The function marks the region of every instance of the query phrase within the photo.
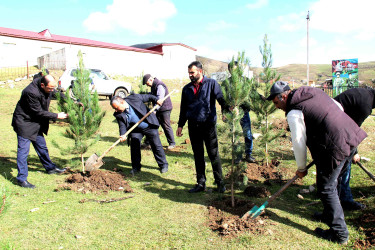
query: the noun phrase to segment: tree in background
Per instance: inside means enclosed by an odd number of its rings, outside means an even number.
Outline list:
[[[243,105],[249,105],[249,94],[253,84],[254,84],[254,80],[246,77],[244,73],[249,68],[250,64],[249,60],[245,56],[244,52],[238,54],[236,67],[234,57],[229,64],[229,69],[231,76],[223,81],[221,87],[226,104],[230,109],[223,112],[225,124],[218,128],[223,137],[228,139],[226,144],[223,147],[223,153],[231,158],[231,162],[228,164],[223,163],[223,166],[229,169],[231,188],[232,205],[234,208],[234,184],[243,171],[244,164],[236,160],[242,158],[242,154],[244,149],[244,145],[242,140],[243,136],[243,132],[240,125],[240,121],[244,114]]]
[[[148,90],[147,85],[144,85],[143,82],[144,73],[143,70],[140,76],[140,79],[138,87],[139,87],[138,95],[139,94],[147,94],[148,92]]]
[[[78,68],[74,75],[76,79],[73,84],[72,91],[74,95],[74,99],[68,94],[66,98],[62,98],[59,94],[58,101],[58,108],[60,112],[64,112],[68,114],[68,120],[69,126],[65,131],[64,136],[74,140],[74,145],[63,149],[56,142],[52,142],[61,150],[61,154],[79,154],[81,159],[82,171],[85,172],[83,155],[87,152],[88,148],[94,144],[100,139],[100,135],[97,133],[103,117],[106,113],[101,111],[99,104],[99,99],[96,89],[92,95],[90,88],[91,80],[90,75],[90,71],[85,69],[81,50],[78,54],[79,63]],[[77,105],[78,102],[81,105]]]
[[[276,71],[272,69],[272,56],[271,45],[270,45],[266,34],[263,40],[263,46],[260,46],[259,48],[262,55],[262,62],[263,72],[260,74],[261,84],[255,86],[258,86],[250,92],[251,105],[251,109],[256,115],[256,120],[252,123],[256,128],[260,129],[261,135],[260,141],[260,145],[264,145],[265,149],[264,150],[265,158],[267,166],[269,165],[269,151],[268,147],[269,143],[280,136],[284,131],[277,132],[273,132],[272,128],[272,124],[270,124],[269,119],[270,115],[274,113],[277,109],[273,103],[274,102],[267,101],[265,97],[269,96],[272,84],[280,79],[281,75],[278,75]]]

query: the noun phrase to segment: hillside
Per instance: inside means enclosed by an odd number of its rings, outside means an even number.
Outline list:
[[[307,74],[306,64],[291,64],[276,68],[275,69],[281,76],[281,80],[289,81],[293,81],[301,83],[306,81],[306,72]],[[320,83],[327,79],[332,77],[332,68],[331,64],[311,64],[309,67],[309,78],[317,83]],[[375,61],[359,63],[359,81],[360,81],[367,85],[372,85],[371,79],[375,79]],[[227,70],[227,63],[204,57],[197,56],[197,60],[201,61],[204,67],[205,74],[210,75],[215,72],[221,72]],[[259,76],[263,69],[254,67],[251,68],[254,72],[255,77]]]

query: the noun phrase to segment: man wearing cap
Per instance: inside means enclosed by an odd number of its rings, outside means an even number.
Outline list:
[[[346,244],[349,237],[349,233],[345,222],[343,210],[340,203],[338,195],[338,190],[340,187],[341,176],[344,168],[355,152],[356,148],[367,135],[341,108],[339,104],[332,99],[320,89],[304,86],[294,90],[291,90],[286,82],[278,81],[271,88],[270,95],[266,100],[272,100],[276,107],[285,111],[290,129],[291,133],[294,153],[298,168],[296,174],[302,179],[307,174],[306,165],[307,146],[309,149],[316,166],[317,172],[316,180],[317,184],[317,190],[324,207],[323,213],[330,230],[325,230],[317,227],[314,231],[317,235],[325,239],[342,244]]]
[[[207,78],[203,73],[202,65],[199,61],[195,61],[188,65],[188,71],[191,82],[184,86],[182,90],[180,112],[178,126],[176,133],[178,137],[182,137],[182,129],[188,120],[188,129],[195,161],[197,183],[194,188],[189,190],[190,193],[205,192],[206,182],[204,150],[204,146],[206,146],[207,153],[211,162],[214,177],[218,192],[222,193],[225,192],[225,188],[222,175],[222,168],[219,153],[216,125],[217,116],[216,115],[216,99],[222,107],[226,106],[220,86],[214,79]]]
[[[175,146],[175,142],[174,137],[173,130],[170,123],[170,117],[173,106],[169,96],[164,102],[162,106],[156,111],[156,116],[164,132],[166,137],[169,144],[168,149],[173,149]],[[154,77],[149,74],[145,74],[143,78],[143,84],[151,88],[151,94],[157,96],[159,99],[163,99],[169,93],[166,85],[160,80]]]
[[[135,174],[141,171],[141,141],[144,135],[150,143],[155,159],[159,167],[160,173],[166,173],[168,170],[168,165],[163,147],[161,143],[158,131],[159,124],[155,114],[152,113],[144,120],[129,134],[130,142],[132,167],[131,174]],[[153,95],[147,94],[132,94],[123,99],[118,96],[112,97],[110,104],[115,111],[114,114],[119,126],[120,138],[121,143],[127,139],[125,135],[128,130],[135,124],[139,122],[149,111],[144,103],[151,101],[156,103],[161,106],[163,102]]]

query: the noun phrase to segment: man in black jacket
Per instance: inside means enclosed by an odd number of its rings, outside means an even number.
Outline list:
[[[222,168],[219,153],[216,125],[217,116],[216,115],[216,99],[221,106],[225,106],[223,95],[219,84],[213,79],[208,78],[203,75],[202,64],[198,61],[193,61],[188,67],[188,71],[191,82],[183,87],[181,98],[180,114],[176,134],[180,138],[182,135],[182,128],[188,120],[188,130],[194,155],[197,178],[197,183],[194,188],[189,190],[190,193],[203,192],[205,188],[206,177],[205,173],[204,146],[206,146],[208,156],[209,156],[212,166],[214,178],[220,193],[225,192],[225,188],[222,175]]]
[[[368,88],[353,88],[346,91],[335,97],[334,99],[340,103],[343,108],[345,113],[349,115],[358,126],[361,126],[365,119],[372,113],[372,109],[375,108],[375,90]],[[346,169],[343,174],[342,178],[340,194],[340,201],[343,208],[347,210],[360,210],[365,208],[365,205],[355,201],[354,202],[349,183],[350,179],[351,167],[351,161],[349,161]],[[357,162],[360,158],[358,154],[353,155],[353,162]]]
[[[167,149],[173,149],[175,146],[175,142],[174,137],[173,130],[170,123],[170,116],[173,106],[169,96],[163,103],[163,104],[160,108],[156,110],[156,116],[164,132],[167,139],[169,145]],[[162,99],[169,94],[167,86],[160,80],[154,77],[149,74],[145,74],[143,78],[143,84],[151,88],[151,94],[156,96],[160,99]]]
[[[348,161],[350,161],[358,145],[367,135],[349,116],[340,109],[339,104],[332,100],[329,96],[319,89],[304,86],[294,90],[291,90],[286,82],[278,81],[271,88],[270,95],[266,100],[272,100],[276,107],[285,111],[290,129],[292,140],[294,153],[298,168],[296,174],[302,179],[307,174],[306,163],[307,146],[315,163],[317,172],[317,190],[324,207],[323,214],[330,229],[325,231],[321,228],[317,228],[313,231],[322,238],[342,244],[346,244],[349,237],[349,233],[345,222],[343,210],[340,203],[338,195],[338,190],[340,187],[341,176]]]
[[[150,143],[155,159],[159,167],[161,173],[166,173],[168,170],[168,163],[166,159],[165,153],[161,143],[158,131],[159,123],[154,113],[152,113],[133,130],[129,135],[130,139],[131,155],[132,167],[131,174],[135,174],[141,171],[141,141],[144,135]],[[146,102],[153,101],[160,106],[164,103],[154,95],[144,94],[132,94],[123,99],[121,97],[115,96],[112,98],[110,103],[113,109],[115,109],[114,115],[117,121],[118,122],[121,142],[125,141],[127,138],[126,133],[132,126],[140,121],[149,111],[144,103]]]
[[[51,161],[43,134],[47,135],[49,127],[49,120],[63,119],[67,118],[67,114],[63,113],[52,113],[48,111],[51,99],[55,93],[56,83],[55,79],[50,74],[42,77],[36,78],[23,90],[20,98],[13,114],[12,125],[14,130],[17,134],[18,143],[17,158],[17,167],[18,171],[17,180],[18,184],[22,187],[29,188],[35,188],[35,186],[27,181],[28,171],[27,159],[31,142],[41,161],[48,174],[62,173],[66,170],[64,169],[57,168],[55,164]]]

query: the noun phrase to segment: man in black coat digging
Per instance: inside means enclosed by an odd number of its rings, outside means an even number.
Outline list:
[[[135,174],[141,171],[141,141],[144,135],[150,143],[155,159],[159,167],[161,173],[166,173],[168,170],[168,165],[163,147],[161,143],[158,131],[159,123],[155,115],[152,113],[144,120],[129,134],[131,151],[131,155],[132,167],[131,174]],[[121,142],[125,141],[127,138],[126,133],[132,126],[140,121],[149,111],[144,103],[151,101],[161,106],[163,102],[153,95],[147,94],[132,94],[123,99],[121,97],[115,96],[112,98],[110,103],[113,109],[115,109],[114,115],[117,121],[118,122]]]
[[[47,135],[49,127],[49,121],[51,120],[56,121],[56,119],[65,119],[68,115],[65,113],[55,113],[49,112],[49,107],[51,99],[55,94],[56,82],[52,75],[47,75],[42,77],[36,78],[23,90],[20,98],[13,114],[12,125],[14,130],[17,134],[18,145],[17,156],[17,167],[18,171],[17,180],[19,186],[27,188],[35,188],[34,185],[27,181],[28,173],[28,168],[27,159],[29,154],[30,144],[31,142],[38,155],[40,160],[48,174],[62,173],[66,169],[60,169],[51,161],[45,139],[43,134]]]

